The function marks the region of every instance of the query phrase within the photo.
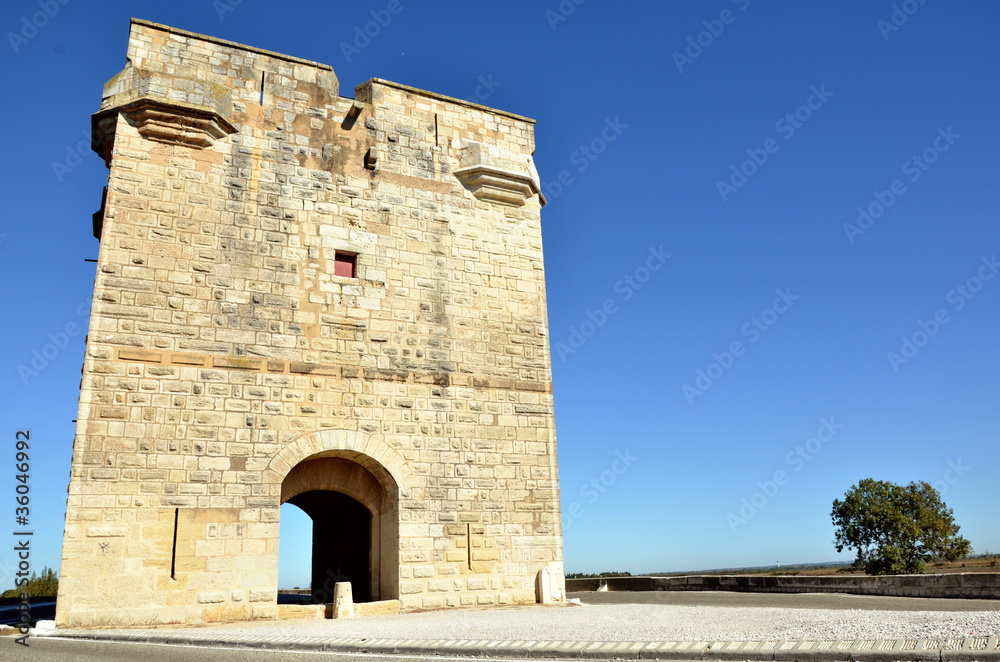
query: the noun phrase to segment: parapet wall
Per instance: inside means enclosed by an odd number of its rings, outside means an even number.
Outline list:
[[[729,576],[711,575],[668,577],[637,577],[566,579],[567,592],[595,591],[605,582],[609,591],[722,591],[788,593],[837,593],[911,597],[979,599],[1000,599],[1000,573],[955,573],[951,574],[879,576],[840,575],[836,576]]]

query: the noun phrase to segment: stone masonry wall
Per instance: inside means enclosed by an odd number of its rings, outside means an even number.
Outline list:
[[[364,467],[385,489],[375,507],[383,521],[381,598],[399,598],[402,610],[535,602],[535,577],[544,567],[561,574],[562,546],[538,191],[532,120],[376,79],[358,86],[355,99],[340,97],[337,77],[329,67],[133,19],[126,68],[108,83],[95,124],[95,147],[111,169],[105,203],[95,222],[100,249],[72,462],[57,617],[58,625],[81,627],[275,618],[281,483],[294,466],[317,457],[337,457]],[[356,256],[355,278],[334,275],[336,253]]]

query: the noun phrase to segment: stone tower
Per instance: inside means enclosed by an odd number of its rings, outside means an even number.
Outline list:
[[[533,163],[533,120],[375,78],[356,87],[354,100],[340,95],[337,77],[329,66],[133,19],[126,68],[105,85],[100,111],[93,116],[94,148],[110,167],[109,184],[93,224],[100,248],[72,462],[57,612],[60,626],[137,625],[276,618],[280,504],[293,502],[313,517],[313,598],[329,602],[331,582],[349,580],[357,601],[397,601],[400,611],[533,602],[542,594],[561,599],[562,543],[540,219],[543,198]]]

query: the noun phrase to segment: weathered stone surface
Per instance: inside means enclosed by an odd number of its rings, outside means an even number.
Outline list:
[[[95,226],[100,247],[68,501],[57,622],[78,627],[277,618],[279,506],[318,491],[353,499],[371,516],[368,575],[352,579],[354,599],[370,596],[373,612],[533,602],[538,572],[562,577],[562,546],[538,188],[532,120],[379,79],[358,85],[354,99],[340,97],[337,78],[328,66],[134,19],[129,40],[128,67],[108,83],[95,121],[94,148],[109,162],[109,187]],[[313,595],[332,603],[336,573],[318,576],[314,558]]]

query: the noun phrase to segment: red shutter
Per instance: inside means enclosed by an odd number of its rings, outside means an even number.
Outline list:
[[[335,275],[340,277],[353,278],[355,277],[356,256],[337,252],[335,255]]]

